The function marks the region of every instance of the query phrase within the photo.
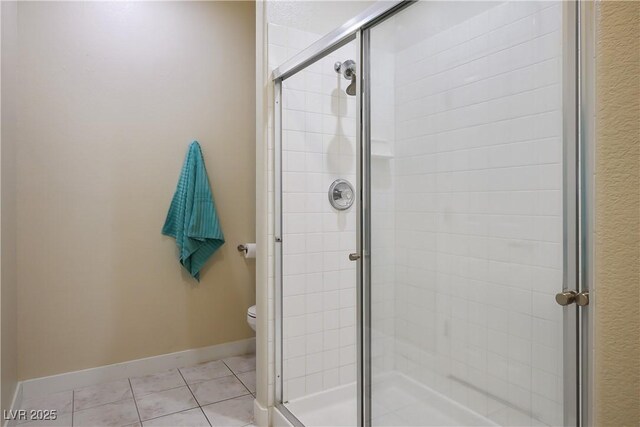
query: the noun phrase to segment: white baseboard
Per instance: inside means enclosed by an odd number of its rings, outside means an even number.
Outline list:
[[[20,400],[27,399],[61,391],[70,390],[85,386],[136,376],[151,374],[164,370],[172,369],[196,364],[212,360],[245,354],[255,351],[255,337],[243,340],[156,356],[72,372],[22,381],[19,385],[21,391]],[[18,409],[14,405],[12,409]]]
[[[22,383],[18,382],[14,391],[11,405],[9,409],[17,409],[21,407],[23,398],[23,394]],[[3,427],[12,427],[16,425],[14,420],[4,420]]]
[[[264,407],[258,403],[257,399],[254,399],[254,420],[253,424],[259,427],[270,427],[269,420],[269,412],[268,408]]]

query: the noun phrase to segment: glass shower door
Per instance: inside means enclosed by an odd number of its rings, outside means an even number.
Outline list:
[[[280,389],[275,393],[282,410],[307,427],[333,425],[354,426],[357,422],[357,336],[356,263],[349,260],[349,254],[356,251],[356,214],[359,202],[355,200],[356,170],[356,101],[351,74],[356,68],[356,42],[352,41],[320,57],[281,81],[281,145],[277,147],[281,177],[278,190],[281,200],[276,205],[281,222],[276,233],[282,237],[276,248],[280,270],[277,274],[280,306],[278,330],[281,350],[277,372]]]
[[[560,307],[553,298],[564,288],[575,288],[575,98],[574,44],[575,10],[569,2],[417,2],[364,32],[365,100],[368,152],[370,216],[368,249],[369,287],[369,359],[370,421],[372,426],[393,425],[573,425],[576,421],[575,334],[576,306]]]

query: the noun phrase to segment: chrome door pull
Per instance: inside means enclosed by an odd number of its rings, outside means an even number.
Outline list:
[[[587,306],[589,303],[589,293],[590,292],[586,291],[580,293],[576,295],[575,299],[575,303],[579,306]]]
[[[349,260],[352,261],[356,261],[360,259],[362,257],[357,253],[350,253],[349,256]]]
[[[562,306],[566,306],[571,304],[575,302],[577,293],[575,291],[571,290],[572,291],[564,291],[556,294],[555,299],[558,304]]]

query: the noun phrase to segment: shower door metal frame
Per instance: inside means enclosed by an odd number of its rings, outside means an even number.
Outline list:
[[[370,30],[377,24],[415,2],[415,0],[396,0],[376,4],[328,34],[274,70],[272,77],[274,92],[273,103],[274,135],[274,282],[275,406],[295,427],[305,427],[283,403],[282,260],[282,82],[321,58],[356,39],[357,56],[356,104],[357,200],[357,252],[361,255],[357,263],[357,340],[358,426],[371,426],[371,337],[370,330],[371,248],[370,244],[371,230],[371,156],[370,114],[371,110],[370,75]],[[563,288],[593,292],[592,263],[593,202],[592,165],[594,143],[592,126],[589,118],[593,118],[593,39],[593,19],[592,2],[588,0],[563,2],[563,27],[569,29],[563,35],[563,169],[563,207],[564,271]],[[564,408],[565,425],[585,427],[590,424],[592,367],[589,356],[592,346],[593,310],[589,307],[572,306],[564,307]]]
[[[368,164],[363,156],[369,152],[370,141],[366,136],[367,143],[363,145],[365,125],[368,116],[369,106],[363,107],[363,89],[362,62],[364,54],[362,37],[364,30],[416,1],[416,0],[392,0],[375,4],[340,27],[326,35],[275,69],[272,76],[274,95],[273,99],[274,141],[274,312],[274,340],[275,354],[274,405],[291,424],[297,427],[305,426],[283,403],[283,379],[282,280],[283,265],[282,182],[282,82],[313,63],[350,42],[356,40],[356,56],[359,60],[356,66],[356,106],[356,121],[357,183],[356,187],[357,207],[357,253],[364,255],[357,262],[357,323],[357,386],[358,426],[369,425],[370,413],[368,394],[364,391],[368,386],[370,367],[367,351],[370,347],[368,314],[371,308],[364,304],[368,297],[364,284],[370,282],[370,278],[364,273],[368,267],[365,232],[363,232],[364,221],[370,210],[363,208],[363,203],[367,203],[370,186],[363,185],[363,167]]]
[[[562,43],[562,86],[563,158],[562,162],[563,176],[562,190],[563,196],[563,273],[562,290],[591,293],[591,304],[583,307],[574,304],[560,308],[563,312],[563,413],[565,426],[587,427],[592,419],[592,395],[588,392],[592,389],[593,369],[589,355],[592,349],[593,301],[594,284],[591,271],[592,265],[593,242],[591,238],[593,231],[593,153],[594,147],[592,123],[594,105],[593,94],[593,1],[588,0],[562,1],[563,26]],[[361,407],[365,426],[370,426],[371,378],[371,367],[368,357],[371,351],[370,332],[370,301],[371,279],[370,250],[371,215],[369,203],[371,199],[370,136],[370,32],[372,27],[399,11],[398,8],[362,29],[361,77],[363,81],[362,120],[363,134],[361,179],[365,184],[362,195],[365,208],[361,218],[365,232],[362,273],[363,277],[364,367],[365,376],[362,389],[366,403]]]
[[[557,291],[578,291],[579,287],[579,256],[578,181],[578,75],[579,25],[577,4],[572,1],[562,2],[562,91],[562,178],[563,182],[562,207],[563,233],[562,288]],[[557,308],[563,310],[562,334],[564,343],[562,356],[563,382],[563,403],[564,407],[563,422],[564,426],[580,426],[579,401],[578,360],[579,356],[578,339],[578,305],[572,304],[568,306]],[[576,350],[571,353],[570,348]],[[574,388],[568,385],[575,384]]]

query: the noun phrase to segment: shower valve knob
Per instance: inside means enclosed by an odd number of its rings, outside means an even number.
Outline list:
[[[357,253],[350,253],[349,256],[349,260],[351,261],[355,261],[359,260],[361,256]]]

